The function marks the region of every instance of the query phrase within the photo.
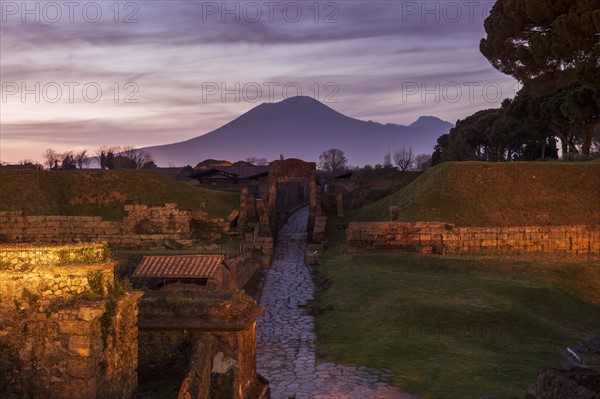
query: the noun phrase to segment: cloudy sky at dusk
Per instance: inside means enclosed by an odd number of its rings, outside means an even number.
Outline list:
[[[516,81],[495,71],[478,50],[479,40],[484,36],[483,21],[493,2],[431,1],[243,2],[149,1],[43,2],[2,1],[0,76],[2,83],[0,159],[6,163],[28,158],[41,161],[44,148],[52,147],[58,150],[96,148],[101,145],[133,145],[139,147],[180,141],[209,132],[263,102],[270,102],[301,94],[314,97],[348,116],[385,123],[409,124],[422,115],[433,115],[452,122],[481,109],[499,107],[503,98],[515,96]],[[224,99],[222,89],[228,90]]]

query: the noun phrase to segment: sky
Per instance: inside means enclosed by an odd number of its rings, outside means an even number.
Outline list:
[[[177,142],[210,132],[263,102],[272,102],[299,95],[310,96],[351,117],[383,123],[412,124],[419,116],[432,115],[453,123],[481,109],[499,107],[503,99],[513,97],[518,90],[517,81],[496,71],[479,52],[479,40],[486,35],[482,25],[494,1],[217,1],[62,1],[0,1],[0,161],[13,163],[25,159],[43,161],[42,153],[49,146],[59,151],[88,149],[92,151],[103,145],[130,145],[139,147]]]

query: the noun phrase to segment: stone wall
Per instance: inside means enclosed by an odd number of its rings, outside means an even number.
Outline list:
[[[265,255],[270,258],[273,255],[274,247],[273,237],[266,237],[258,236],[260,237],[256,237],[255,244],[255,249],[259,250]]]
[[[600,398],[600,374],[596,371],[589,369],[578,368],[567,370],[560,370],[551,368],[543,370],[538,374],[535,389],[535,398],[544,399],[562,399],[566,398],[589,399],[596,399]]]
[[[72,246],[27,247],[22,245],[0,247],[0,398],[55,398],[84,399],[133,398],[137,385],[137,303],[142,293],[130,292],[114,293],[114,263],[107,261],[107,247],[100,245],[81,244]]]
[[[331,203],[336,203],[337,206],[348,209],[355,208],[355,192],[357,192],[361,186],[361,182],[353,179],[333,179],[329,181],[327,189],[327,194]]]
[[[0,211],[0,242],[25,242],[71,243],[76,241],[107,242],[114,246],[126,248],[147,247],[163,245],[166,239],[181,240],[188,240],[190,236],[191,211],[178,209],[176,204],[167,204],[157,207],[144,205],[125,205],[124,209],[127,214],[122,221],[112,221],[104,220],[99,216],[24,216],[21,211]]]
[[[344,193],[344,207],[347,209],[356,209],[381,199],[401,189],[409,184],[419,176],[423,172],[403,172],[391,170],[388,173],[381,175],[374,173],[372,177],[368,177],[363,176],[360,180],[360,184],[356,187],[356,183],[331,183],[338,186],[329,191],[334,195],[340,192]],[[436,178],[440,175],[446,171],[437,173]],[[381,173],[385,171],[381,170],[376,172]]]
[[[151,379],[158,376],[172,375],[173,376],[183,376],[190,361],[194,348],[195,343],[205,336],[205,332],[180,329],[163,330],[165,329],[147,329],[141,328],[139,334],[139,373],[140,379]]]
[[[67,246],[56,245],[39,247],[22,244],[0,246],[0,314],[9,314],[15,310],[15,303],[20,302],[19,310],[35,310],[39,312],[46,312],[55,300],[70,300],[78,297],[90,290],[90,280],[99,286],[93,288],[101,295],[106,295],[110,286],[114,285],[114,272],[115,263],[107,261],[106,254],[107,249],[99,244],[82,244]]]
[[[241,194],[241,200],[238,221],[238,226],[250,230],[254,229],[253,233],[247,233],[246,243],[251,243],[254,249],[261,252],[266,257],[262,264],[269,263],[273,253],[274,242],[273,233],[271,226],[270,214],[268,202],[261,199],[256,199],[255,195],[244,189]]]
[[[238,225],[242,228],[246,226],[249,221],[252,222],[257,220],[258,216],[256,211],[256,207],[255,194],[249,192],[248,188],[246,187],[242,189],[240,197],[240,205]]]
[[[523,253],[534,252],[578,254],[600,254],[600,225],[592,226],[534,226],[512,227],[456,227],[451,224],[436,222],[368,222],[364,223],[350,223],[347,230],[348,248],[350,252],[366,249],[399,247],[415,249],[425,253],[433,252],[447,254]]]
[[[220,398],[243,399],[253,397],[249,394],[257,383],[256,360],[256,322],[252,322],[245,329],[230,332],[220,331],[214,331],[210,333],[214,340],[211,353],[212,357],[211,380],[211,397]]]
[[[318,200],[316,164],[292,158],[291,159],[281,160],[271,162],[269,166],[269,174],[268,178],[269,186],[267,198],[270,224],[274,235],[281,226],[281,221],[277,214],[283,210],[279,202],[284,202],[284,208],[291,206],[295,206],[308,201],[309,210],[308,227],[308,232],[312,231],[317,213],[317,204]],[[301,193],[299,187],[304,187],[302,191],[302,200],[296,202],[287,196]]]
[[[178,395],[178,399],[187,399],[192,398],[197,399],[210,397],[211,375],[211,339],[202,338],[197,340],[190,359],[189,364]]]
[[[238,331],[204,331],[176,330],[142,331],[142,353],[140,363],[144,377],[152,378],[153,374],[165,376],[165,369],[176,374],[181,371],[184,361],[188,363],[180,388],[178,398],[183,399],[193,398],[198,399],[220,398],[237,399],[268,399],[268,383],[256,371],[256,327],[255,322]],[[147,361],[152,361],[152,374],[147,375]]]
[[[181,304],[189,303],[189,307],[163,311],[157,300],[147,301],[165,294],[164,289],[148,294],[141,304],[142,314],[140,320],[140,378],[151,379],[156,375],[178,375],[183,376],[179,394],[180,398],[188,394],[197,399],[220,398],[240,399],[255,398],[265,398],[264,393],[268,391],[268,383],[256,373],[256,319],[262,312],[250,298],[240,293],[229,299],[205,297],[211,304],[199,305],[191,304],[189,295],[198,296],[192,292],[179,291]],[[170,292],[168,297],[172,300],[178,293]]]
[[[246,253],[235,257],[226,259],[225,262],[235,279],[235,288],[240,289],[247,283],[257,270],[261,268],[262,264],[261,260],[254,256],[252,252],[246,252]]]

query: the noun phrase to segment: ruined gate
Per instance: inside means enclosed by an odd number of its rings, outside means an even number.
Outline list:
[[[316,163],[312,162],[305,162],[301,160],[292,158],[286,160],[274,161],[269,166],[268,198],[267,196],[272,231],[277,232],[280,227],[291,213],[303,205],[308,204],[309,210],[308,231],[311,232],[314,227],[317,210],[317,180]]]

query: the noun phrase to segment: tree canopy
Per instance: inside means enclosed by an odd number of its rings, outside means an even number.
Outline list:
[[[560,139],[563,154],[571,153],[588,155],[598,137],[594,137],[595,128],[600,120],[600,0],[497,0],[484,24],[487,35],[480,43],[480,50],[496,69],[519,80],[524,85],[513,100],[504,100],[501,108],[480,111],[458,122],[450,133],[439,138],[432,159],[432,164],[452,160],[479,160],[498,161],[543,159],[557,157],[556,139]]]
[[[600,31],[600,0],[497,0],[484,24],[487,37],[480,41],[480,50],[496,69],[515,78],[524,83],[533,82],[540,88],[554,87],[578,81],[592,87],[600,88],[600,78],[598,73],[600,54],[599,38],[597,35]]]
[[[333,148],[323,152],[319,157],[319,166],[321,169],[334,176],[345,170],[347,166],[347,159],[343,151],[339,149]]]
[[[432,164],[448,161],[473,160],[494,161],[531,160],[542,160],[559,157],[555,139],[560,137],[564,153],[579,152],[576,145],[583,143],[584,147],[587,137],[579,123],[582,119],[569,119],[566,108],[564,113],[561,109],[570,107],[568,98],[581,91],[582,85],[576,85],[566,89],[559,89],[544,97],[537,97],[526,85],[513,100],[505,100],[500,108],[480,111],[462,120],[457,121],[456,126],[438,139],[432,159]],[[589,136],[590,144],[593,137]]]

